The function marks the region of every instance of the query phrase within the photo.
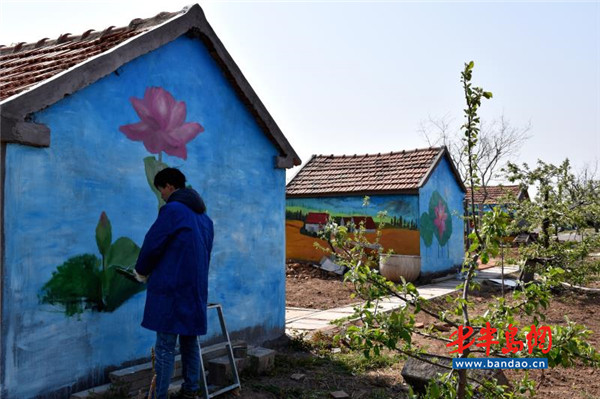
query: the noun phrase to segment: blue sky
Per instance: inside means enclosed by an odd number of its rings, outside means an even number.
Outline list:
[[[503,114],[516,126],[524,126],[531,122],[530,138],[522,148],[518,160],[532,164],[539,158],[556,164],[568,156],[577,168],[594,164],[600,157],[600,2],[448,2],[442,1],[422,2],[212,1],[200,1],[208,20],[288,139],[305,162],[314,154],[354,154],[386,152],[425,147],[427,143],[418,132],[421,121],[446,115],[458,125],[462,122],[463,99],[459,80],[464,61],[475,60],[474,83],[494,93],[494,98],[483,103],[481,117],[489,121]],[[137,17],[150,17],[161,11],[177,11],[192,1],[26,1],[3,0],[0,4],[0,43],[29,42],[66,33],[79,34],[90,28],[100,30],[111,25],[122,26]]]

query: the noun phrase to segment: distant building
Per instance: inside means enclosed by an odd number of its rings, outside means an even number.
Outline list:
[[[488,211],[497,206],[505,207],[510,204],[510,198],[516,199],[517,202],[525,200],[529,201],[530,199],[527,188],[522,187],[518,185],[495,185],[497,186],[476,187],[474,193],[474,203],[481,217],[484,212]],[[465,197],[465,202],[467,214],[471,214],[471,188],[467,186],[467,191]]]
[[[286,207],[289,218],[286,222],[286,258],[319,262],[324,253],[316,251],[313,244],[319,239],[301,234],[303,223],[297,218],[303,214],[307,225],[317,225],[325,219],[314,216],[326,212],[338,225],[363,224],[368,235],[374,233],[381,222],[382,227],[381,246],[402,255],[415,255],[420,257],[422,277],[444,273],[462,264],[464,254],[463,235],[463,206],[465,188],[446,148],[442,147],[378,154],[330,156],[326,155],[313,156],[288,184],[286,190]],[[363,206],[364,196],[369,196],[368,205]],[[386,211],[385,217],[379,218],[380,211]]]

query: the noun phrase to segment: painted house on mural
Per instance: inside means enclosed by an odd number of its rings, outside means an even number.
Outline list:
[[[288,184],[286,190],[286,258],[318,262],[325,254],[313,246],[316,240],[326,247],[326,243],[303,229],[309,215],[328,215],[330,219],[341,225],[364,225],[368,237],[375,238],[377,224],[382,223],[381,245],[397,254],[421,256],[421,276],[425,278],[446,272],[462,264],[464,252],[463,239],[463,204],[465,189],[447,150],[443,147],[421,149],[383,154],[343,156],[323,155],[313,156]],[[371,197],[367,207],[362,205],[365,196]],[[378,214],[383,211],[387,212],[381,220]]]
[[[306,216],[304,220],[304,229],[308,232],[317,233],[322,230],[327,223],[329,219],[329,214],[325,213],[309,212]]]
[[[155,172],[167,166],[178,167],[186,174],[189,183],[203,196],[216,230],[209,277],[209,301],[222,303],[230,334],[254,344],[281,337],[285,327],[285,169],[301,163],[296,154],[210,26],[198,4],[175,13],[162,13],[150,19],[135,19],[126,27],[94,31],[0,49],[1,131],[1,250],[1,365],[0,396],[5,399],[60,397],[106,382],[107,369],[148,358],[156,335],[140,327],[145,299],[144,286],[128,281],[115,272],[117,266],[128,267],[134,265],[145,234],[157,216],[161,198],[151,184]],[[209,331],[203,342],[214,340],[219,330],[216,315],[209,315]]]
[[[344,226],[349,228],[349,231],[355,231],[361,227],[363,228],[365,232],[370,233],[376,232],[377,228],[377,225],[371,216],[347,216],[345,217],[341,217],[338,224],[340,226]]]

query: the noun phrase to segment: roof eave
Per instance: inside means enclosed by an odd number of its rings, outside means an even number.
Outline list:
[[[440,147],[440,151],[432,163],[429,169],[424,175],[418,185],[419,189],[423,187],[427,182],[433,173],[433,172],[444,157],[446,158],[457,183],[463,192],[466,193],[467,191],[466,187],[463,182],[461,177],[452,159],[451,158],[447,147],[443,146],[444,147]]]
[[[66,96],[79,90],[95,82],[99,79],[113,72],[123,65],[140,56],[156,49],[187,33],[202,40],[209,49],[211,54],[223,70],[242,101],[249,109],[267,136],[278,149],[280,154],[275,158],[275,167],[280,168],[289,168],[301,164],[301,160],[279,128],[211,27],[199,5],[195,4],[180,14],[147,31],[127,40],[111,49],[87,60],[47,80],[32,88],[7,99],[0,103],[0,113],[2,120],[2,129],[1,142],[6,143],[16,143],[47,148],[50,144],[50,130],[45,126],[25,121],[28,115],[48,107]]]
[[[320,192],[297,194],[292,194],[286,193],[286,199],[299,198],[329,197],[348,196],[358,196],[387,195],[395,195],[399,194],[408,195],[414,195],[418,194],[418,188],[412,188],[414,189],[392,190],[373,190],[361,191],[327,192]]]
[[[192,7],[183,13],[167,20],[147,31],[133,37],[102,53],[88,59],[70,68],[0,102],[2,116],[10,118],[22,117],[50,106],[65,97],[93,83],[116,70],[124,64],[173,40],[186,33],[197,11]]]

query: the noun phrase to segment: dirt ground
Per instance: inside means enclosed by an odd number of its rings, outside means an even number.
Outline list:
[[[342,282],[343,277],[334,273],[327,272],[307,264],[297,263],[288,263],[286,271],[286,306],[316,309],[326,309],[338,307],[358,302],[356,298],[349,297],[353,291],[351,284]]]
[[[343,367],[332,357],[316,357],[322,361],[311,360],[311,354],[291,351],[280,356],[279,360],[285,367],[272,376],[250,384],[251,391],[244,393],[241,397],[272,398],[327,398],[330,391],[343,390],[353,398],[405,398],[405,386],[400,375],[403,361],[358,374]],[[343,283],[341,277],[304,264],[289,264],[287,271],[287,306],[325,309],[355,303],[356,299],[349,298],[353,287]],[[560,367],[543,371],[531,371],[530,375],[536,382],[538,398],[554,398],[585,399],[600,398],[600,370],[581,365],[573,368]],[[600,295],[585,295],[562,290],[552,301],[547,310],[544,325],[565,325],[565,315],[572,321],[585,325],[593,332],[589,341],[600,351]],[[501,294],[496,289],[485,287],[471,295],[475,303],[475,312],[484,312],[487,303]],[[418,343],[427,345],[430,352],[447,355],[449,350],[441,343],[416,335],[412,338]],[[420,312],[415,319],[426,327],[436,320]],[[509,381],[522,378],[523,371],[506,370]],[[293,373],[307,374],[301,382],[290,379]],[[438,298],[431,302],[442,307],[445,302],[445,298]],[[447,336],[452,334],[448,328]],[[438,322],[441,329],[445,328]]]
[[[376,369],[357,373],[349,366],[347,361],[340,360],[340,355],[316,355],[312,353],[299,351],[282,352],[277,356],[275,370],[268,375],[259,377],[242,376],[242,390],[236,394],[224,395],[228,399],[240,398],[247,399],[286,399],[290,398],[307,399],[332,399],[332,393],[342,391],[348,394],[350,398],[373,399],[382,399],[391,398],[402,399],[407,398],[407,389],[400,375],[401,366],[399,362],[391,366],[386,364]]]
[[[543,371],[534,369],[530,373],[530,377],[536,381],[536,398],[554,398],[585,399],[600,398],[600,370],[580,365],[573,368],[567,368],[559,367]],[[583,295],[567,291],[563,291],[552,300],[546,312],[546,320],[540,323],[546,325],[566,325],[565,315],[573,322],[585,325],[588,329],[593,331],[589,341],[596,349],[600,350],[600,295]],[[498,289],[483,287],[481,292],[476,292],[471,295],[475,303],[475,310],[472,314],[481,314],[487,307],[487,303],[500,295]],[[443,355],[447,355],[449,349],[442,343],[417,336],[414,338],[418,344],[427,344],[432,352]],[[441,325],[431,317],[424,314],[418,314],[415,321],[424,323],[424,327],[432,323]],[[516,380],[522,378],[524,372],[519,370],[506,370],[505,373],[509,380]],[[527,325],[529,320],[523,314],[517,318],[523,325]],[[432,301],[439,305],[443,305],[442,297]],[[451,332],[446,332],[448,339]]]

